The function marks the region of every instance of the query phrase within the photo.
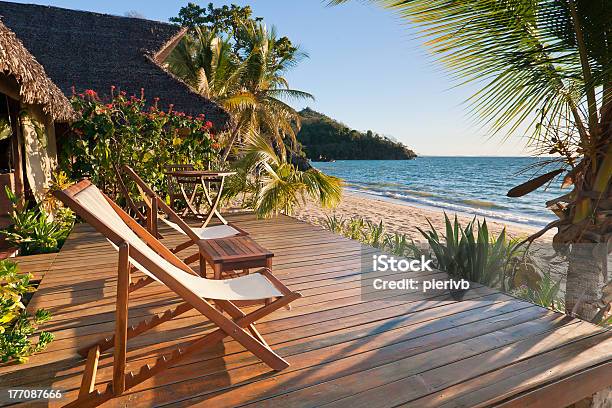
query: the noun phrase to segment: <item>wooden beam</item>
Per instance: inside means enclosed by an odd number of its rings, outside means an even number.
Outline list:
[[[87,359],[82,380],[81,385],[79,392],[79,398],[84,397],[94,391],[96,376],[97,368],[100,355],[100,347],[96,345],[90,349]]]
[[[114,355],[113,372],[113,383],[112,388],[115,396],[121,395],[125,390],[125,373],[127,349],[128,315],[129,288],[130,284],[130,271],[129,252],[130,248],[128,244],[124,242],[119,247],[118,284],[117,289],[116,322]]]

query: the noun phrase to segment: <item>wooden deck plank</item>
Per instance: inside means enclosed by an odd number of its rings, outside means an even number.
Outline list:
[[[611,336],[595,326],[549,311],[478,285],[459,303],[443,291],[430,293],[427,298],[399,302],[390,295],[377,301],[365,301],[361,295],[375,276],[394,276],[393,272],[362,274],[362,261],[379,251],[285,216],[261,221],[248,214],[229,215],[229,220],[244,230],[260,245],[274,253],[274,274],[292,289],[301,291],[304,297],[295,302],[291,311],[281,309],[256,325],[270,346],[292,365],[282,372],[273,372],[232,339],[194,354],[167,371],[127,391],[126,395],[108,402],[103,406],[189,406],[193,405],[238,406],[390,406],[405,404],[413,406],[485,406],[496,401],[515,407],[522,401],[537,406],[534,402],[553,392],[560,405],[605,383],[597,375],[610,370]],[[54,332],[57,339],[43,352],[33,356],[26,366],[0,366],[0,383],[15,387],[60,386],[73,400],[78,394],[85,362],[75,350],[114,331],[117,253],[87,224],[78,224],[60,253],[18,259],[23,271],[31,271],[43,279],[29,307],[46,307],[54,312],[54,319],[43,327]],[[128,342],[128,368],[134,370],[211,329],[211,325],[194,309]],[[163,286],[152,284],[130,295],[130,324],[177,305],[181,300]],[[112,349],[100,356],[96,381],[98,386],[112,378]],[[170,247],[184,241],[184,237],[162,226],[163,242]],[[578,377],[581,381],[572,392],[555,392],[565,384],[576,383]],[[180,254],[186,256],[196,250],[194,246]]]

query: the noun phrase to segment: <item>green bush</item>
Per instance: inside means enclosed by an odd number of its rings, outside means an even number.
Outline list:
[[[59,154],[60,166],[73,179],[79,179],[87,176],[98,186],[110,193],[116,191],[116,178],[114,165],[128,164],[146,181],[159,191],[164,191],[165,187],[164,165],[177,164],[190,163],[201,168],[206,167],[209,162],[217,160],[220,146],[211,131],[212,123],[206,120],[203,114],[193,117],[182,112],[172,110],[172,104],[167,112],[157,109],[157,98],[149,109],[142,89],[140,97],[128,96],[123,92],[117,93],[111,87],[112,100],[104,102],[99,99],[95,91],[89,90],[72,98],[72,103],[76,111],[81,114],[81,119],[72,124],[72,135],[64,139]]]
[[[565,304],[563,299],[560,295],[560,289],[561,279],[555,281],[551,276],[549,271],[542,274],[542,275],[540,280],[532,286],[522,285],[514,290],[512,293],[516,296],[538,305],[563,313],[565,312]]]
[[[332,232],[343,235],[348,238],[353,239],[376,248],[380,248],[393,254],[399,256],[413,258],[419,258],[423,255],[428,256],[416,243],[405,234],[397,233],[387,233],[385,229],[383,221],[381,221],[377,224],[361,218],[355,218],[348,221],[335,215],[327,216],[323,222],[323,226]]]
[[[4,235],[7,241],[13,245],[19,247],[21,255],[25,255],[55,252],[59,250],[70,232],[74,222],[74,215],[68,208],[58,208],[56,213],[53,218],[48,215],[46,211],[42,208],[42,204],[38,204],[28,209],[28,202],[22,202],[10,189],[6,188],[6,193],[12,203],[12,208],[9,217],[13,225],[6,230],[0,232],[0,234]]]
[[[24,296],[36,290],[30,282],[32,275],[19,273],[17,264],[8,260],[0,260],[0,361],[4,363],[12,360],[22,363],[26,362],[29,356],[44,349],[54,338],[53,334],[43,331],[39,333],[37,342],[32,339],[39,324],[49,320],[51,316],[49,312],[43,309],[38,309],[32,317],[25,311]]]

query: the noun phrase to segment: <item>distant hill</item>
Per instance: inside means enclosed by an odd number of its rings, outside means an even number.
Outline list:
[[[297,136],[308,158],[314,161],[347,160],[402,160],[413,159],[418,155],[401,143],[375,133],[369,130],[365,133],[352,129],[341,123],[309,108],[306,108],[299,112],[301,119],[301,129]]]

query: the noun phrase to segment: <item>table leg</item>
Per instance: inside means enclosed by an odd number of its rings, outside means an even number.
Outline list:
[[[192,195],[191,199],[189,198],[187,193],[186,192],[183,184],[181,183],[180,185],[180,189],[184,198],[186,202],[187,207],[183,213],[183,216],[185,216],[189,209],[194,215],[198,216],[198,212],[197,210],[193,205],[192,201],[194,197]]]
[[[222,265],[220,264],[215,264],[213,265],[214,275],[214,279],[221,279],[222,271]]]
[[[211,220],[213,216],[216,216],[223,224],[227,225],[228,223],[221,215],[217,209],[221,199],[224,183],[225,177],[222,177],[217,195],[213,203],[207,192],[207,196],[210,200],[211,206],[210,210],[206,216],[205,220],[201,227],[201,228],[205,228]],[[204,183],[202,183],[204,188]]]

